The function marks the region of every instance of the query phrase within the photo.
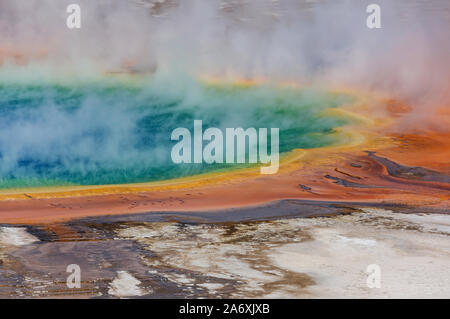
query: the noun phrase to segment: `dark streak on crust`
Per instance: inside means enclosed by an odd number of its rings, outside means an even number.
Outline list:
[[[380,163],[381,165],[385,166],[390,176],[407,179],[414,180],[427,181],[445,183],[450,183],[450,176],[442,173],[421,167],[413,167],[401,165],[386,158],[375,155],[375,152],[367,151],[368,156],[373,159]]]

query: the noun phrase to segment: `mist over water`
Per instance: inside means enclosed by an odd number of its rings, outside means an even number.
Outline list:
[[[0,187],[5,188],[78,184],[83,185],[130,183],[157,180],[185,176],[221,169],[236,168],[234,164],[194,165],[173,165],[170,155],[174,142],[170,140],[171,132],[178,127],[186,127],[193,133],[193,120],[202,119],[205,127],[218,127],[224,131],[228,127],[280,128],[280,151],[285,152],[297,148],[321,147],[337,141],[337,137],[332,134],[334,127],[342,125],[346,121],[323,116],[321,111],[351,101],[350,97],[312,90],[276,89],[269,87],[240,88],[232,87],[207,87],[192,83],[189,89],[191,96],[187,98],[181,94],[168,94],[153,85],[96,82],[77,87],[38,85],[0,85],[0,101],[2,105],[0,123]]]
[[[447,126],[436,120],[435,111],[450,104],[449,76],[450,72],[449,2],[444,0],[422,1],[376,1],[382,7],[382,29],[371,30],[366,27],[366,7],[371,1],[289,1],[191,0],[141,1],[109,0],[90,1],[42,0],[0,0],[0,187],[14,187],[71,184],[103,184],[148,181],[189,175],[225,167],[196,165],[173,166],[170,159],[170,132],[177,127],[191,128],[194,119],[202,119],[206,127],[280,127],[281,152],[297,148],[317,147],[337,142],[332,132],[343,121],[320,115],[324,109],[348,103],[352,98],[328,93],[328,88],[347,87],[386,94],[411,105],[413,110],[401,123],[400,131],[421,130],[448,130]],[[201,85],[196,79],[205,76],[226,80],[243,79],[265,79],[271,82],[294,81],[314,88],[300,90],[276,89],[272,86],[238,89],[229,87],[222,90]],[[66,7],[76,2],[82,7],[82,29],[70,31],[66,26]],[[119,73],[134,73],[144,78],[137,83],[113,79]]]
[[[274,80],[294,80],[314,82],[324,85],[356,85],[375,90],[387,90],[403,98],[415,99],[427,92],[426,99],[435,96],[434,102],[441,99],[448,83],[450,45],[449,41],[450,5],[447,0],[423,0],[375,1],[381,8],[382,29],[369,29],[366,25],[368,1],[350,0],[261,0],[257,1],[241,0],[157,0],[81,0],[77,1],[61,0],[0,0],[0,50],[9,54],[0,59],[5,63],[16,61],[23,64],[25,59],[17,56],[17,52],[27,55],[28,64],[32,60],[39,64],[72,70],[78,77],[90,72],[128,70],[165,72],[174,75],[181,73],[193,75],[206,74],[232,78],[236,76],[253,78],[264,77]],[[67,4],[79,3],[82,10],[82,29],[71,30],[66,27]]]

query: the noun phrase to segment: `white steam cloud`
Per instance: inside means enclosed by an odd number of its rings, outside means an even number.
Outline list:
[[[449,123],[434,114],[450,107],[450,4],[449,0],[404,0],[398,1],[374,0],[166,0],[0,0],[0,85],[30,81],[40,83],[57,78],[62,81],[78,83],[98,74],[112,72],[134,72],[154,75],[152,89],[181,95],[185,105],[198,100],[203,92],[186,79],[203,75],[225,78],[263,78],[275,81],[290,80],[326,87],[347,87],[382,93],[412,106],[413,110],[403,121],[399,131],[418,130],[449,130]],[[1,175],[19,169],[18,163],[24,154],[51,161],[54,153],[55,160],[72,163],[84,154],[95,164],[103,167],[110,161],[130,162],[141,160],[133,147],[135,123],[139,117],[124,106],[119,106],[107,112],[109,117],[103,119],[104,109],[91,106],[97,102],[87,95],[75,113],[63,112],[51,103],[43,102],[40,108],[0,119]],[[81,6],[82,29],[68,29],[66,7],[74,2]],[[380,4],[382,29],[368,29],[366,7],[373,2]],[[89,138],[79,138],[80,133],[88,135],[97,130],[110,137],[101,144],[101,152],[94,152],[99,142]],[[73,144],[66,144],[72,140],[78,141]]]
[[[426,116],[431,108],[449,106],[450,42],[450,3],[445,0],[430,0],[374,1],[381,6],[382,29],[368,29],[366,25],[366,8],[370,1],[348,0],[154,0],[15,0],[0,0],[0,62],[6,63],[13,60],[20,65],[35,60],[41,65],[50,64],[80,72],[95,68],[105,71],[131,70],[145,72],[159,71],[174,74],[185,73],[217,75],[223,77],[263,77],[275,80],[296,80],[319,83],[324,85],[353,86],[386,92],[413,105],[417,115]],[[66,8],[70,3],[78,3],[82,9],[82,29],[70,30],[64,25],[67,17]]]

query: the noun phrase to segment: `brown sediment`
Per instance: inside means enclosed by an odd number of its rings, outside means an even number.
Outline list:
[[[18,49],[11,46],[7,46],[3,45],[4,46],[0,46],[0,66],[5,62],[9,62],[10,61],[17,65],[26,65],[32,60],[37,60],[42,59],[48,55],[47,50],[43,48],[39,49],[33,48],[22,48]]]
[[[212,214],[203,213],[204,220],[189,222],[186,216],[174,221],[154,222],[155,213],[89,218],[76,220],[60,225],[27,226],[27,231],[40,239],[35,243],[0,250],[3,263],[0,273],[0,298],[60,298],[89,297],[115,298],[110,288],[118,272],[126,272],[139,280],[143,293],[132,297],[160,298],[275,298],[335,297],[340,290],[340,297],[382,296],[387,293],[396,297],[430,296],[447,297],[449,288],[445,275],[446,265],[450,257],[448,253],[449,215],[409,214],[411,208],[370,203],[319,203],[311,201],[288,200],[268,208],[272,212],[285,209],[293,212],[296,205],[301,213],[300,217],[310,216],[315,218],[289,218],[278,216],[270,220],[234,221],[218,222],[211,219]],[[387,284],[383,291],[367,289],[365,272],[368,261],[383,265],[387,272],[402,280],[394,281],[396,289]],[[66,266],[75,263],[83,270],[81,289],[71,289],[66,286]],[[242,208],[253,218],[257,209]],[[325,216],[328,211],[335,212],[334,216]],[[339,283],[343,275],[345,284]],[[229,219],[227,214],[220,215]]]
[[[395,99],[389,99],[385,101],[387,111],[394,115],[394,116],[398,116],[400,114],[407,113],[411,111],[412,110],[411,106],[407,105],[407,104],[402,102]]]

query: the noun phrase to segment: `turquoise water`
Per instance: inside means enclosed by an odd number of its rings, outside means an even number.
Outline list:
[[[332,94],[312,89],[277,89],[267,86],[250,87],[220,86],[206,86],[191,82],[176,85],[171,82],[138,84],[92,82],[84,85],[16,84],[0,84],[0,188],[10,188],[44,186],[116,184],[161,180],[238,167],[236,164],[173,164],[170,156],[171,148],[177,143],[169,139],[174,128],[183,127],[193,131],[193,120],[202,120],[204,130],[209,127],[225,128],[230,127],[280,128],[280,152],[286,152],[295,148],[309,148],[325,146],[337,142],[332,129],[345,124],[344,120],[319,115],[323,110],[330,107],[337,107],[350,101],[349,96]]]

